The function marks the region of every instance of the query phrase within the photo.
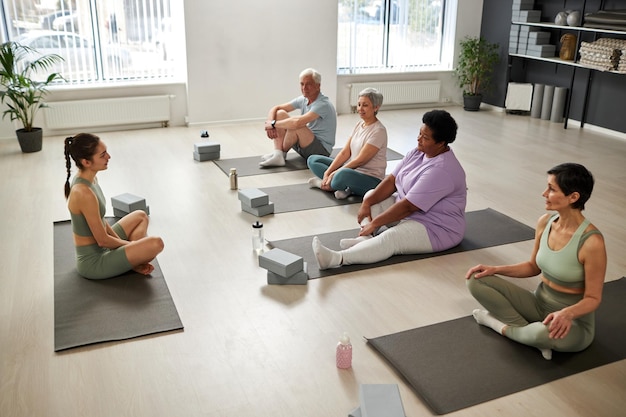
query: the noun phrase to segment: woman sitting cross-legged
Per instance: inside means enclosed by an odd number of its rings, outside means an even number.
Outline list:
[[[322,245],[317,236],[313,238],[312,246],[321,270],[343,265],[372,263],[384,260],[394,255],[425,253],[445,250],[460,244],[465,232],[465,220],[466,192],[465,172],[449,146],[456,139],[457,125],[449,113],[443,110],[433,110],[425,114],[417,141],[417,147],[408,153],[393,171],[374,189],[366,193],[356,218],[361,227],[360,235],[353,239],[343,239],[339,242],[343,250],[334,251]],[[388,227],[379,233],[381,226]]]
[[[150,263],[163,249],[164,245],[162,239],[158,237],[147,236],[149,219],[145,211],[137,210],[125,216],[112,226],[105,220],[106,202],[97,180],[97,174],[107,169],[110,158],[106,145],[95,134],[81,133],[65,139],[65,155],[67,174],[65,186],[65,195],[70,213],[77,260],[77,272],[88,279],[105,279],[120,275],[130,270],[146,275],[150,274],[155,268]],[[75,162],[78,172],[70,184],[71,159]]]
[[[383,96],[375,88],[366,88],[360,92],[357,107],[358,112],[362,120],[355,127],[345,146],[334,159],[321,155],[311,155],[307,160],[308,166],[316,176],[309,180],[309,185],[328,191],[333,191],[336,199],[345,199],[352,194],[363,196],[367,191],[376,187],[384,177],[386,168],[387,135],[386,128],[377,118],[377,114],[382,104]]]
[[[588,347],[594,338],[595,330],[595,311],[600,304],[607,263],[605,243],[598,229],[583,216],[582,211],[592,192],[594,180],[590,172],[582,164],[566,163],[557,166],[548,171],[548,185],[542,195],[545,199],[546,209],[557,212],[544,214],[539,220],[536,228],[534,249],[528,261],[512,265],[495,266],[479,265],[470,268],[466,275],[469,291],[486,310],[474,310],[473,315],[478,323],[489,327],[508,338],[520,343],[538,348],[545,359],[551,359],[553,350],[564,352],[578,352]],[[495,274],[514,278],[526,278],[541,275],[541,281],[533,293]]]

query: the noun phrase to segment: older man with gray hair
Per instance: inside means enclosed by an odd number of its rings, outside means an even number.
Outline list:
[[[271,107],[265,125],[266,135],[274,142],[274,152],[263,156],[259,165],[265,167],[284,166],[287,153],[292,148],[306,160],[310,155],[322,155],[329,156],[335,143],[336,128],[337,122],[336,110],[328,97],[321,93],[321,76],[315,69],[309,68],[300,73],[300,85],[302,96],[297,97],[289,102]],[[300,114],[291,116],[289,113],[297,109],[300,110]]]

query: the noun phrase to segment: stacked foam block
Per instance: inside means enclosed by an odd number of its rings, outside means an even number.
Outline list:
[[[539,57],[554,57],[556,53],[556,46],[551,44],[550,43],[550,32],[542,31],[534,31],[528,33],[528,39],[527,44],[526,55],[534,56]]]
[[[534,10],[534,0],[513,0],[512,7],[512,21],[517,22],[532,23],[536,23],[540,22],[541,14],[541,10]]]
[[[274,203],[269,201],[269,196],[261,190],[254,188],[247,189],[241,189],[238,193],[238,197],[241,203],[241,210],[259,217],[274,213]]]
[[[405,417],[405,413],[397,384],[361,384],[359,390],[360,406],[349,413],[349,417]]]
[[[216,160],[220,158],[220,143],[207,141],[207,142],[194,143],[194,151],[193,156],[196,161]]]
[[[262,254],[258,257],[259,266],[267,270],[267,283],[279,285],[306,285],[308,280],[307,264],[301,257],[278,248],[274,248],[269,251]]]
[[[509,52],[519,54],[540,57],[555,57],[556,46],[550,44],[550,32],[540,30],[540,28],[526,25],[512,24],[510,33]],[[534,6],[534,0],[514,0],[512,7],[512,21],[523,23],[540,23],[541,15],[541,10],[533,10]]]
[[[130,213],[136,210],[142,210],[149,214],[149,207],[147,206],[145,198],[140,197],[129,193],[125,193],[111,198],[113,208],[114,216],[118,218],[121,218]]]

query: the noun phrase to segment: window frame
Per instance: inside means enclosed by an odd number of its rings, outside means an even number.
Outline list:
[[[118,1],[102,0],[79,0],[71,3],[72,7],[60,6],[40,10],[35,14],[26,12],[33,10],[42,3],[35,0],[2,0],[0,4],[0,37],[2,42],[17,41],[21,35],[39,31],[36,35],[45,36],[45,31],[53,27],[55,19],[64,18],[58,31],[59,35],[67,33],[80,38],[73,38],[83,46],[55,48],[62,50],[66,60],[48,72],[59,72],[67,80],[58,82],[53,86],[97,87],[111,85],[139,85],[148,83],[159,84],[184,82],[186,75],[185,50],[178,46],[184,38],[184,31],[181,25],[169,23],[171,32],[161,34],[165,18],[170,22],[182,22],[183,8],[176,0],[122,0]],[[126,37],[111,42],[110,33],[104,22],[114,15],[119,15],[128,26],[124,27]],[[158,44],[176,45],[168,59]],[[71,31],[67,32],[67,16],[71,16]],[[133,10],[128,11],[128,2],[134,5]],[[88,59],[80,58],[89,55]],[[72,57],[79,60],[74,62]]]
[[[342,66],[340,55],[342,47],[341,31],[342,17],[341,9],[338,13],[338,32],[337,41],[338,45],[337,72],[339,76],[374,74],[399,74],[417,72],[447,71],[453,68],[457,6],[458,0],[441,0],[441,27],[438,62],[424,65],[396,65],[390,64],[389,50],[394,46],[389,47],[391,24],[392,16],[389,12],[395,0],[381,0],[386,10],[382,19],[383,29],[381,36],[383,55],[380,61],[382,65],[368,67],[352,63]],[[353,55],[358,53],[358,48],[351,45],[349,53]],[[354,6],[353,12],[355,16],[356,5],[358,0],[349,0]],[[356,25],[360,22],[353,20],[349,21],[351,25]],[[342,7],[342,0],[338,0],[338,8]],[[355,37],[355,33],[351,33],[351,37]]]

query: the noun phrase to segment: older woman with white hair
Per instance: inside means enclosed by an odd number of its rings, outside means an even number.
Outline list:
[[[328,191],[332,191],[337,199],[344,199],[352,194],[363,196],[367,191],[376,187],[384,178],[386,169],[387,133],[385,126],[378,120],[377,114],[382,104],[383,98],[382,94],[373,88],[366,88],[360,92],[357,106],[357,110],[362,120],[358,122],[344,147],[334,159],[323,155],[311,155],[307,160],[308,166],[316,176],[309,180],[309,185]]]

